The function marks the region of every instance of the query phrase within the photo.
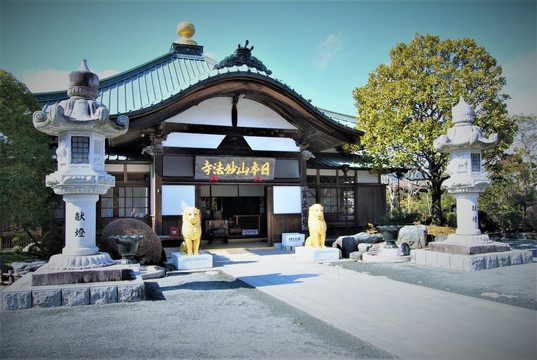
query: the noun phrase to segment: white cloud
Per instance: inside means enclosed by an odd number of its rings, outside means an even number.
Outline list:
[[[69,78],[68,76],[71,71],[57,70],[51,69],[40,71],[25,71],[20,81],[26,84],[26,85],[30,91],[35,93],[42,92],[65,90],[69,87]],[[112,69],[96,73],[101,80],[119,73],[118,71]]]
[[[339,53],[342,49],[343,45],[346,41],[345,37],[341,33],[336,35],[331,33],[323,42],[319,44],[316,57],[314,61],[316,66],[321,69],[326,69],[330,60]]]
[[[503,90],[510,95],[511,99],[507,101],[508,109],[510,115],[514,115],[523,114],[528,115],[532,114],[537,115],[537,49],[532,52],[527,54],[519,55],[510,62],[503,65],[503,75],[505,76],[507,83]]]

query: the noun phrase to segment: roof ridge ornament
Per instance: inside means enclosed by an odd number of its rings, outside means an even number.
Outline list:
[[[196,41],[192,40],[191,38],[195,33],[195,28],[193,24],[187,21],[183,21],[177,25],[177,32],[180,38],[174,41],[170,49],[170,52],[184,55],[193,56],[197,56],[201,57],[203,53],[203,46],[198,45]]]
[[[233,54],[225,58],[218,64],[214,66],[214,69],[222,69],[228,67],[247,65],[249,67],[256,68],[257,70],[265,72],[267,75],[271,75],[272,71],[268,70],[264,64],[259,60],[255,57],[251,55],[251,53],[255,46],[248,48],[249,42],[247,39],[244,46],[239,45]]]
[[[177,39],[174,43],[178,44],[189,45],[197,45],[197,42],[191,39],[191,38],[195,33],[195,28],[193,24],[187,21],[183,21],[177,25],[177,32],[181,39]]]

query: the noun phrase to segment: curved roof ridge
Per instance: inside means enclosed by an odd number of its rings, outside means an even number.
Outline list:
[[[356,129],[357,123],[356,117],[354,116],[349,115],[320,108],[317,108],[321,113],[335,121],[341,125],[354,129]]]
[[[206,81],[213,77],[224,76],[235,73],[251,74],[255,77],[259,76],[267,78],[289,91],[319,114],[338,125],[349,129],[356,130],[356,120],[350,116],[335,112],[318,108],[312,105],[310,100],[306,99],[289,85],[273,75],[257,68],[253,68],[245,64],[219,68],[215,67],[218,62],[211,58],[204,55],[192,55],[169,52],[136,67],[101,80],[99,84],[99,93],[98,100],[108,108],[111,116],[136,113],[146,110],[164,102],[168,102],[175,96],[201,82]],[[44,104],[44,109],[50,105],[67,98],[66,90],[43,93],[36,93],[35,95],[39,102]]]

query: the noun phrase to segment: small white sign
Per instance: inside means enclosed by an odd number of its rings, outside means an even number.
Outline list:
[[[305,235],[300,233],[283,233],[282,236],[282,246],[286,247],[290,246],[293,247],[297,246],[301,246],[304,244],[305,240]]]

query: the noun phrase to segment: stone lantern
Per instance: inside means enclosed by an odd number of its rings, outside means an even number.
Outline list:
[[[498,143],[497,134],[492,134],[488,139],[484,137],[480,127],[473,125],[474,117],[473,108],[461,97],[457,105],[452,109],[453,127],[448,130],[447,135],[443,135],[434,140],[433,146],[440,152],[449,153],[450,157],[447,169],[450,178],[444,184],[448,191],[456,197],[457,221],[457,228],[456,233],[449,236],[446,242],[466,244],[483,244],[492,242],[487,235],[480,232],[478,218],[478,198],[480,193],[484,191],[491,185],[491,181],[483,170],[482,165],[482,150],[494,147]]]
[[[489,138],[485,138],[480,127],[473,125],[474,117],[473,108],[461,98],[458,104],[452,109],[453,127],[448,130],[447,134],[434,139],[433,145],[438,151],[450,154],[450,158],[447,169],[450,177],[444,184],[448,191],[456,197],[457,219],[457,226],[456,233],[449,235],[445,241],[435,241],[429,243],[429,249],[416,249],[411,252],[412,262],[417,264],[435,266],[456,270],[469,271],[475,271],[513,265],[531,263],[533,259],[532,252],[527,250],[511,250],[509,244],[501,242],[493,242],[487,234],[482,234],[479,228],[478,209],[478,202],[479,194],[487,189],[492,183],[482,168],[481,160],[482,150],[493,147],[498,143],[497,134],[492,134]]]
[[[106,106],[97,102],[99,80],[98,76],[89,70],[84,59],[80,68],[69,75],[70,86],[67,92],[69,98],[49,107],[44,111],[38,111],[33,114],[33,123],[37,130],[58,137],[57,160],[58,170],[46,177],[46,186],[52,187],[56,194],[62,195],[66,205],[65,234],[65,246],[60,254],[52,256],[47,266],[50,269],[69,270],[97,268],[115,264],[108,253],[99,253],[96,243],[96,203],[100,195],[105,194],[109,188],[115,185],[115,178],[104,171],[105,149],[105,139],[116,137],[127,132],[129,123],[128,117],[121,115],[115,120],[109,120],[109,112]]]

